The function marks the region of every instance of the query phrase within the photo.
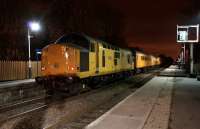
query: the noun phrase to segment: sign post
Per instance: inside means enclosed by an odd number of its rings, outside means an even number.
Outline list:
[[[185,45],[186,43],[190,43],[190,74],[193,75],[194,73],[194,60],[193,53],[194,43],[198,43],[199,41],[199,24],[195,25],[187,25],[181,26],[177,25],[177,41],[178,43],[182,43],[183,45],[183,59],[182,59],[185,64]],[[195,30],[195,34],[192,35],[192,30]],[[191,37],[195,37],[196,38],[191,38]]]

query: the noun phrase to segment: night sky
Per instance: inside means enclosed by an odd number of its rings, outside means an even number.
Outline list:
[[[4,27],[4,31],[0,32],[2,42],[13,38],[11,42],[15,42],[20,48],[20,43],[21,39],[25,39],[26,30],[24,26],[28,19],[33,18],[38,16],[46,30],[40,34],[44,38],[48,36],[54,37],[50,40],[54,40],[69,30],[85,32],[93,37],[101,37],[101,34],[106,34],[102,32],[101,27],[102,23],[110,23],[107,26],[108,30],[110,25],[114,28],[120,28],[113,31],[118,35],[122,35],[126,42],[126,46],[133,47],[137,47],[141,48],[146,52],[154,54],[163,54],[176,58],[180,50],[180,45],[176,43],[176,24],[195,24],[200,23],[200,1],[198,0],[125,0],[87,0],[90,4],[86,3],[86,1],[78,0],[70,0],[73,2],[72,6],[66,2],[68,1],[62,2],[58,0],[37,0],[33,1],[21,0],[12,1],[2,0],[0,7],[0,9],[5,10],[6,13],[1,14],[0,19],[1,24],[0,27]],[[111,10],[108,8],[113,8],[116,12],[116,10],[122,14],[112,17],[112,9],[109,17],[106,9]],[[15,27],[18,29],[15,37],[19,37],[17,34],[21,33],[21,37],[17,42],[13,35]],[[11,38],[6,39],[5,36],[8,32]],[[80,18],[83,22],[79,20],[79,11],[83,13]],[[98,24],[98,19],[103,21]],[[107,34],[112,33],[111,29]],[[99,12],[95,12],[97,7]],[[92,9],[92,5],[96,5]],[[84,13],[85,7],[87,11]],[[25,46],[27,41],[24,41]],[[15,17],[13,21],[11,18]],[[100,15],[97,17],[94,15]],[[104,16],[106,20],[103,20]],[[14,48],[16,48],[14,44]]]
[[[145,0],[109,0],[109,4],[114,7],[120,9],[125,15],[125,21],[126,25],[125,30],[123,33],[127,38],[128,46],[137,46],[141,48],[150,53],[164,53],[176,59],[177,54],[179,53],[180,45],[176,43],[176,24],[189,24],[196,23],[200,22],[198,18],[198,14],[200,3],[198,0],[153,0],[149,1]]]

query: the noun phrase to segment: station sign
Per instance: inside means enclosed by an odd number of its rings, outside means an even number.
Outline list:
[[[199,24],[197,25],[187,25],[181,26],[177,25],[177,42],[180,43],[198,43],[199,41]]]

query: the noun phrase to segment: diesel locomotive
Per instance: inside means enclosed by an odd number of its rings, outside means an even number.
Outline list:
[[[65,35],[60,38],[54,43],[47,46],[42,49],[41,66],[42,76],[36,78],[36,81],[41,84],[44,84],[47,89],[54,90],[58,90],[70,92],[76,92],[82,88],[84,88],[87,86],[93,86],[93,84],[98,83],[104,80],[111,78],[117,78],[123,76],[128,76],[134,73],[139,70],[142,71],[148,68],[160,65],[160,58],[155,56],[146,54],[132,49],[126,49],[115,46],[103,41],[95,39],[84,34],[74,33],[67,35]]]

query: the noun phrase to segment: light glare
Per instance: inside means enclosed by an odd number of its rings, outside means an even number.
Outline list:
[[[31,31],[39,31],[40,29],[40,24],[37,22],[30,22],[29,25],[29,29],[30,27]]]

